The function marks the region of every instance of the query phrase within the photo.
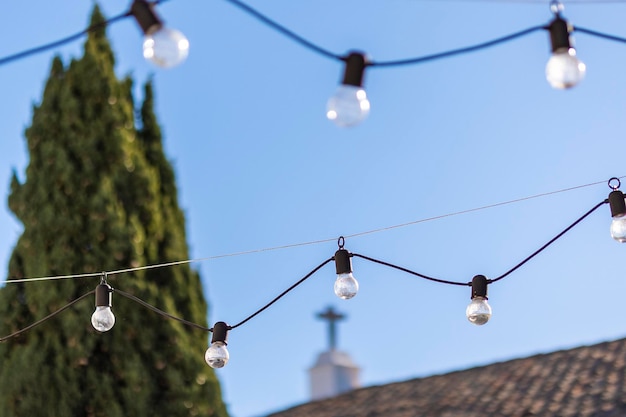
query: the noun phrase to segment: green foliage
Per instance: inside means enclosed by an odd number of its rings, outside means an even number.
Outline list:
[[[104,29],[90,34],[85,44],[84,56],[65,67],[59,58],[54,59],[40,106],[34,107],[32,125],[25,131],[30,158],[23,184],[13,174],[9,207],[25,227],[10,259],[9,278],[33,277],[119,269],[188,258],[184,216],[178,205],[174,173],[163,152],[161,133],[153,108],[153,89],[148,82],[141,111],[141,130],[135,127],[131,79],[117,80],[113,56]],[[207,346],[207,335],[156,315],[138,304],[114,294],[113,308],[117,321],[112,331],[100,334],[91,327],[90,316],[94,309],[92,297],[19,337],[0,344],[0,417],[125,417],[227,416],[217,379],[202,357]],[[109,277],[109,283],[173,314],[206,325],[206,306],[198,274],[185,265]],[[0,290],[0,335],[9,334],[44,316],[94,288],[99,282],[89,278],[22,284],[8,284]],[[96,6],[91,23],[104,19]]]

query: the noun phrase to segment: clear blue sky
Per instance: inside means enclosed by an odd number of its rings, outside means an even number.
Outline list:
[[[109,28],[120,75],[131,73],[139,85],[154,73],[158,114],[164,129],[167,153],[175,166],[193,258],[198,258],[338,237],[625,175],[626,45],[577,34],[578,55],[587,65],[587,78],[572,91],[553,91],[543,76],[549,53],[548,35],[542,31],[493,49],[412,67],[367,70],[365,84],[372,106],[370,118],[354,129],[339,129],[325,119],[325,101],[335,91],[342,69],[340,64],[319,56],[272,31],[224,1],[198,2],[172,0],[158,8],[165,21],[187,34],[191,44],[188,61],[169,71],[154,69],[141,58],[141,36],[133,20],[122,21]],[[354,299],[342,302],[333,295],[334,267],[330,264],[278,304],[229,335],[230,364],[218,372],[233,417],[253,417],[308,401],[307,370],[327,344],[324,325],[313,316],[330,304],[350,316],[339,325],[339,344],[362,368],[362,385],[376,385],[626,336],[624,246],[609,237],[610,211],[604,206],[565,237],[507,279],[489,287],[493,319],[482,328],[470,325],[464,315],[470,289],[433,284],[354,258],[353,267],[362,289]],[[473,44],[550,21],[548,2],[379,0],[249,1],[253,6],[307,38],[339,54],[358,47],[378,60],[418,56]],[[346,249],[442,278],[469,281],[475,273],[495,277],[516,264],[606,196],[610,190],[605,184],[346,240]],[[224,258],[197,264],[211,306],[210,321],[239,322],[334,253],[337,244],[333,242]],[[32,104],[40,100],[53,52],[1,67],[2,89],[0,139],[0,261],[4,270],[21,228],[6,207],[11,168],[23,177],[27,159],[22,130],[29,124]],[[86,25],[92,1],[6,2],[0,14],[1,56],[75,33]],[[625,3],[567,4],[564,16],[579,26],[624,36]],[[102,7],[109,17],[126,10],[131,1],[109,0]],[[82,41],[56,51],[66,60],[81,53]]]

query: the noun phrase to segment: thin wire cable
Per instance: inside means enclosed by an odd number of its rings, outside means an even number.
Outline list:
[[[100,277],[102,274],[102,272],[98,272],[96,273],[72,274],[67,275],[55,276],[39,277],[33,278],[9,279],[4,281],[0,281],[1,284],[9,284],[33,282],[58,280],[71,279],[83,278],[92,277]]]
[[[200,258],[201,259],[196,259],[177,261],[170,262],[158,264],[135,267],[123,269],[107,272],[108,275],[116,275],[120,274],[133,272],[147,270],[160,268],[174,266],[187,264],[200,261],[206,259]]]
[[[591,183],[543,193],[492,204],[445,214],[426,218],[418,220],[380,228],[374,229],[368,231],[345,235],[345,238],[351,238],[365,235],[372,234],[417,224],[465,214],[520,202],[575,190],[602,184],[606,184],[606,180]],[[626,176],[616,177],[623,180]],[[333,241],[336,239],[329,239],[324,242]]]
[[[373,234],[422,223],[484,210],[529,200],[589,187],[601,184],[606,184],[606,180],[570,187],[492,204],[412,221],[351,234],[344,235],[345,238],[353,238]],[[156,264],[124,269],[116,270],[106,273],[109,275],[113,275],[186,264],[196,263],[225,258],[294,248],[332,242],[336,242],[337,238],[331,238],[314,240],[296,243],[229,253],[200,258]],[[95,272],[93,273],[75,274],[59,276],[54,276],[31,278],[11,279],[0,282],[0,284],[9,284],[68,279],[95,277],[101,277],[102,272]],[[626,176],[621,176],[617,179],[625,179]]]
[[[68,304],[45,317],[24,328],[4,337],[0,337],[0,343],[10,339],[16,337],[37,326],[54,317],[65,310],[87,297],[94,294],[96,290],[93,290],[85,294],[74,300]]]
[[[229,329],[234,329],[246,323],[250,320],[255,317],[259,314],[264,311],[280,299],[292,290],[294,289],[310,277],[327,264],[335,258],[331,257],[323,262],[319,265],[297,282],[287,289],[280,294],[267,304],[240,322],[235,325],[229,327]]]
[[[540,26],[536,26],[508,35],[489,41],[471,46],[461,48],[448,51],[420,57],[399,60],[383,61],[373,61],[368,63],[367,65],[373,67],[386,67],[412,65],[421,63],[450,57],[476,51],[484,49],[517,39],[539,30],[545,30],[547,26],[544,25]]]
[[[162,310],[148,303],[133,295],[120,290],[114,288],[112,292],[116,293],[133,301],[164,317],[177,321],[188,326],[208,332],[212,330],[206,327],[184,319],[177,317]]]
[[[589,29],[584,28],[576,26],[574,26],[574,31],[583,33],[597,37],[619,42],[624,43],[626,43],[626,38],[616,36],[608,34],[603,33]]]
[[[238,0],[224,0],[232,4],[253,17],[304,47],[323,56],[336,60],[344,61],[343,57],[319,46],[288,29],[284,26],[271,19],[252,7]]]
[[[496,278],[488,281],[491,283],[501,280],[506,277],[529,261],[548,247],[560,238],[577,225],[596,210],[603,205],[608,203],[608,198],[596,205],[582,216],[575,221],[569,226],[529,256],[512,268],[503,274]]]
[[[419,277],[427,280],[450,285],[471,286],[471,282],[462,282],[450,281],[431,277],[408,269],[400,266],[376,259],[356,253],[352,253],[352,256],[357,257],[379,264],[399,270]]]

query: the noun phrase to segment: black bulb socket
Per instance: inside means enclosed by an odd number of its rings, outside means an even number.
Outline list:
[[[131,6],[130,12],[134,17],[144,34],[149,34],[154,32],[163,26],[163,21],[158,16],[154,10],[154,3],[150,3],[145,0],[134,0]]]
[[[346,65],[345,66],[344,74],[342,82],[343,85],[348,85],[360,87],[363,85],[363,81],[365,69],[367,65],[366,58],[364,54],[359,52],[352,52],[348,54],[348,56],[343,58]]]
[[[473,277],[471,285],[472,289],[471,298],[472,299],[479,297],[486,299],[488,299],[487,294],[488,279],[483,275],[477,275]]]
[[[101,283],[96,287],[95,292],[95,303],[96,307],[112,307],[112,294],[113,290],[112,287],[105,283]]]
[[[608,199],[612,217],[621,216],[626,214],[626,206],[625,197],[623,193],[619,190],[613,190],[609,195]]]
[[[551,44],[552,52],[556,52],[560,50],[567,50],[571,48],[572,44],[570,36],[572,29],[568,22],[562,18],[558,14],[553,21],[549,24],[548,29],[550,33]]]
[[[230,327],[224,322],[221,321],[216,323],[213,328],[211,343],[220,342],[226,343],[227,339],[228,331]]]
[[[350,253],[344,249],[340,249],[335,252],[334,258],[336,266],[336,271],[337,275],[343,274],[347,274],[352,272],[351,261]]]

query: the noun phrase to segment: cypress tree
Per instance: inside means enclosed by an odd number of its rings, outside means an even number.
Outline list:
[[[103,28],[88,35],[82,57],[71,61],[67,68],[58,57],[53,60],[41,103],[33,108],[33,119],[25,134],[30,158],[23,184],[14,172],[8,206],[24,226],[9,262],[9,279],[116,270],[188,258],[184,216],[178,205],[174,171],[163,153],[161,133],[153,108],[153,92],[150,82],[145,87],[144,101],[140,108],[140,128],[135,127],[135,109],[130,78],[119,80],[114,73],[114,57]],[[227,416],[217,379],[202,357],[207,346],[207,334],[166,319],[113,292],[113,308],[117,321],[112,330],[99,334],[89,323],[95,300],[91,296],[31,330],[0,345],[0,417],[126,417]],[[109,276],[108,283],[177,316],[206,326],[206,307],[199,275],[186,265]],[[0,291],[0,336],[15,332],[95,288],[99,278],[81,278],[27,283],[7,283]],[[96,5],[91,24],[104,21]]]

